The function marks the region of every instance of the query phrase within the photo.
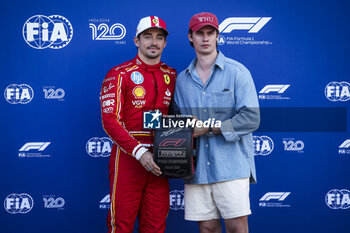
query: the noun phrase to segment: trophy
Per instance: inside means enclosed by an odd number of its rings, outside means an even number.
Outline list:
[[[191,127],[191,123],[194,119],[189,116],[184,117],[182,116],[163,116],[163,123],[160,129],[155,130],[154,141],[154,161],[160,168],[162,172],[162,176],[168,178],[178,178],[187,179],[192,177],[195,173],[195,166],[193,144],[193,127]]]

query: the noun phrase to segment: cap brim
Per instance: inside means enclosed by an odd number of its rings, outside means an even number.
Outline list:
[[[153,28],[157,28],[161,30],[165,33],[166,36],[169,35],[169,32],[165,29],[161,27],[155,27]]]
[[[164,32],[165,36],[168,36],[169,34],[169,32],[165,29],[161,27],[157,26],[155,26],[147,28],[140,32],[139,31],[137,35],[136,36],[136,37],[145,31],[151,28],[154,28],[162,30]]]
[[[216,29],[218,30],[220,29],[212,24],[208,23],[202,23],[204,24],[199,24],[195,25],[191,28],[190,29],[194,32],[195,32],[202,28],[203,27],[207,26],[211,26]]]

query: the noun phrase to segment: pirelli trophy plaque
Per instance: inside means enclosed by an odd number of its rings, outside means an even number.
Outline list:
[[[167,178],[181,178],[185,179],[190,178],[194,175],[195,171],[193,157],[193,128],[186,123],[195,120],[190,117],[167,116],[163,116],[163,123],[160,129],[155,130],[154,143],[154,159],[155,163],[159,166],[163,174],[162,175]]]

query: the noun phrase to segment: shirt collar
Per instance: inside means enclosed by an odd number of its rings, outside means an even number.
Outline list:
[[[224,69],[224,62],[225,58],[224,54],[220,51],[218,51],[218,55],[214,64],[213,65],[213,66],[217,66],[218,67],[222,70]],[[186,72],[193,73],[193,71],[194,71],[197,60],[197,58],[195,58],[186,69]]]

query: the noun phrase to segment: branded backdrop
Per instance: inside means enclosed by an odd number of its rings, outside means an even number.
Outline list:
[[[195,55],[187,40],[188,23],[193,14],[208,11],[217,14],[220,25],[219,49],[227,56],[244,64],[251,72],[254,79],[262,112],[262,125],[254,135],[258,184],[251,186],[251,206],[253,214],[249,218],[250,231],[258,233],[305,232],[348,232],[348,222],[350,215],[350,138],[348,125],[350,104],[349,65],[350,6],[348,1],[276,1],[272,0],[234,1],[146,1],[142,2],[112,1],[75,2],[62,0],[53,2],[31,1],[20,0],[1,4],[1,76],[0,89],[4,96],[0,99],[1,115],[0,199],[3,203],[0,213],[0,231],[8,233],[33,232],[107,232],[106,219],[109,206],[108,164],[111,142],[102,129],[99,97],[102,80],[109,69],[134,57],[136,52],[133,40],[138,20],[144,16],[157,15],[166,21],[170,34],[161,60],[180,71],[187,67]],[[183,221],[183,181],[171,179],[170,207],[166,232],[198,232],[196,223]]]

